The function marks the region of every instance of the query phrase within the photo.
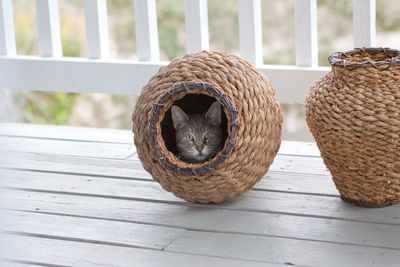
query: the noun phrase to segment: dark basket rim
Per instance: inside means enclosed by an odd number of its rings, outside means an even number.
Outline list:
[[[346,69],[351,70],[359,68],[365,68],[372,67],[381,70],[385,70],[391,67],[396,65],[400,65],[400,50],[388,48],[378,47],[370,47],[368,48],[364,47],[362,48],[357,48],[344,52],[337,52],[331,55],[328,59],[329,63],[333,66],[338,66],[343,67]],[[375,61],[368,60],[361,62],[352,62],[347,59],[353,55],[358,54],[363,54],[361,53],[375,54],[379,53],[383,53],[390,57],[385,60]]]
[[[161,163],[168,169],[176,173],[187,176],[201,176],[211,171],[215,170],[217,166],[224,162],[227,158],[231,157],[237,139],[239,126],[239,119],[237,110],[233,103],[225,93],[212,84],[203,82],[181,82],[181,83],[174,85],[172,89],[161,95],[157,103],[153,104],[152,115],[149,121],[149,142],[159,161]],[[160,118],[161,112],[165,104],[174,96],[181,95],[185,95],[189,93],[200,93],[202,92],[215,98],[222,104],[222,108],[225,109],[228,120],[229,133],[224,149],[211,160],[197,164],[190,164],[182,161],[184,167],[178,165],[171,162],[164,152],[161,149],[157,141],[157,135],[159,134],[157,124],[160,123]],[[192,167],[185,167],[188,165],[195,165]]]

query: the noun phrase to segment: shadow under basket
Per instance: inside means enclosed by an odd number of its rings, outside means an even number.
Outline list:
[[[138,155],[144,167],[163,188],[177,196],[191,202],[220,202],[234,198],[240,194],[249,190],[265,175],[278,151],[280,145],[282,114],[273,89],[266,77],[253,66],[239,57],[225,53],[203,51],[175,59],[168,65],[161,68],[143,89],[133,113],[133,125],[134,139]],[[187,114],[205,113],[214,101],[221,103],[222,113],[221,129],[223,133],[223,145],[214,158],[202,163],[193,164],[185,162],[178,157],[175,141],[175,130],[172,123],[171,112],[172,105],[179,105]]]
[[[379,207],[394,204],[400,202],[400,51],[387,48],[359,48],[346,52],[334,53],[329,59],[333,70],[324,77],[312,87],[306,101],[306,118],[310,129],[317,142],[324,162],[332,174],[334,183],[339,191],[343,200],[362,206],[371,207]]]

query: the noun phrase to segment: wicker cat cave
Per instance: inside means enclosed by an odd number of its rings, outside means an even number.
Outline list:
[[[133,124],[134,140],[138,155],[144,167],[164,189],[187,201],[205,203],[212,202],[216,203],[231,199],[251,189],[267,172],[280,147],[282,116],[281,110],[273,89],[267,78],[252,65],[237,56],[221,52],[202,52],[189,54],[171,61],[169,65],[162,67],[142,90],[133,114]],[[214,101],[219,101],[222,109],[222,118],[223,144],[216,156],[203,163],[192,164],[181,160],[177,155],[175,140],[175,131],[172,125],[171,112],[172,105],[177,105],[189,114],[205,112]]]

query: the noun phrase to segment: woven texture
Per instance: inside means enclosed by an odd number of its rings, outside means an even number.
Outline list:
[[[134,139],[138,155],[144,167],[164,189],[187,201],[204,203],[213,202],[217,203],[234,198],[240,194],[249,190],[265,175],[279,150],[281,133],[282,115],[274,90],[266,77],[251,64],[236,56],[220,52],[207,52],[203,51],[172,60],[169,65],[161,67],[159,71],[142,90],[133,114],[133,125]],[[220,102],[226,118],[226,126],[227,136],[223,147],[216,157],[204,163],[198,164],[191,164],[180,160],[174,153],[167,149],[163,121],[167,117],[171,107],[176,101],[184,100],[188,94],[197,95],[206,95]]]
[[[312,87],[306,101],[306,118],[310,129],[316,140],[324,162],[332,174],[334,182],[343,199],[363,206],[376,207],[389,205],[400,202],[400,62],[399,51],[391,49],[375,48],[354,49],[345,53],[336,53],[329,58],[333,70],[324,77]]]

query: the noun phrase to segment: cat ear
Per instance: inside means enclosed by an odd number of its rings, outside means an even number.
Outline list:
[[[175,130],[178,130],[183,124],[188,122],[189,119],[187,115],[182,109],[175,105],[174,104],[171,108],[171,112],[173,123]]]
[[[215,101],[210,107],[206,113],[205,116],[206,120],[210,121],[209,122],[218,126],[221,124],[221,107],[219,103],[220,102]]]

